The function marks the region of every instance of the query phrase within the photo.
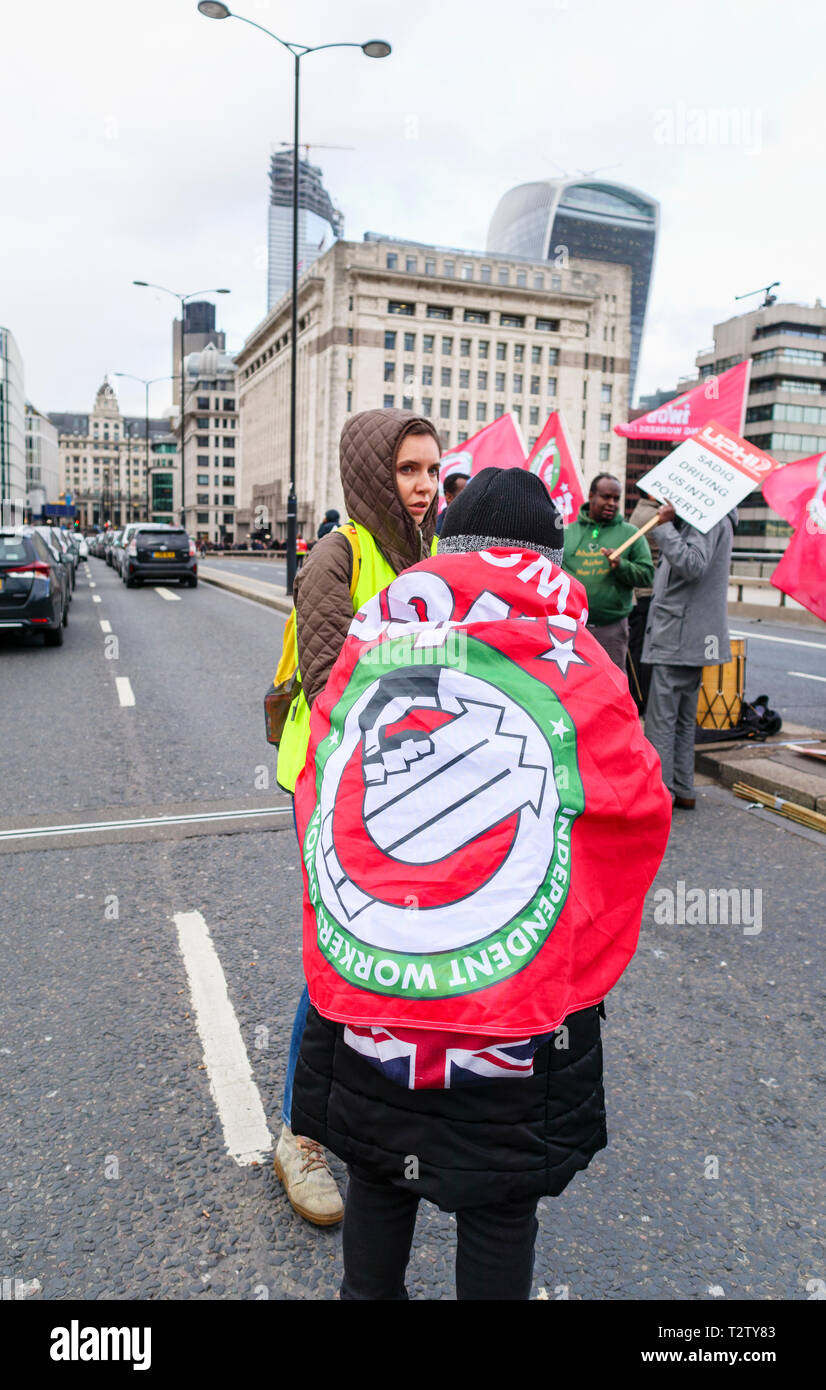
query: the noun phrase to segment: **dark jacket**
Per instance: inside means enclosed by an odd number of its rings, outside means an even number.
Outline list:
[[[438,443],[438,436],[431,422],[407,410],[379,409],[357,413],[346,421],[340,441],[340,474],[348,518],[368,529],[396,574],[429,555],[439,501],[436,496],[419,527],[401,503],[395,480],[395,463],[400,444],[412,424],[423,423]],[[354,614],[350,591],[353,551],[346,536],[334,530],[315,544],[295,581],[298,656],[304,693],[310,706],[324,686],[344,643]]]
[[[646,627],[642,658],[645,663],[698,667],[727,662],[730,658],[727,598],[734,529],[738,518],[735,510],[719,522],[705,535],[687,523],[666,523],[656,528],[660,551]]]
[[[560,1193],[578,1170],[586,1167],[593,1155],[607,1144],[602,1076],[599,1006],[581,1010],[566,1019],[567,1038],[561,1030],[536,1051],[532,1077],[496,1080],[449,1090],[406,1090],[386,1078],[343,1041],[344,1028],[309,1009],[295,1079],[292,1109],[293,1131],[318,1140],[346,1162],[367,1168],[382,1178],[448,1210]]]

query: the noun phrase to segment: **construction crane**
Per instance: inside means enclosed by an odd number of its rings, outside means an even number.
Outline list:
[[[761,287],[751,292],[735,296],[735,300],[739,300],[759,294],[764,294],[765,297],[760,307],[769,307],[775,303],[777,299],[776,295],[771,294],[771,290],[780,285],[781,282],[776,281],[764,287]]]
[[[305,154],[305,161],[309,161],[309,152],[311,148],[333,149],[340,150],[354,150],[356,147],[330,144],[324,144],[306,143],[300,142],[299,148],[304,150]],[[279,145],[283,147],[293,148],[293,141],[279,141]]]

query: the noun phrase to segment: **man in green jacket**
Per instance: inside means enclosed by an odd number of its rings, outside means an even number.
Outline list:
[[[642,536],[616,560],[609,560],[610,553],[636,531],[635,527],[621,519],[619,512],[621,490],[619,481],[612,475],[601,472],[592,481],[587,502],[582,505],[576,519],[565,529],[563,569],[577,578],[584,585],[588,597],[589,615],[588,627],[618,667],[625,672],[629,635],[628,619],[632,606],[634,588],[652,586],[654,569],[647,540]]]

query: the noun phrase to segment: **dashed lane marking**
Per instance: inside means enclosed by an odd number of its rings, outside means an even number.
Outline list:
[[[99,596],[95,594],[93,595],[92,596],[92,601],[96,603],[100,603],[102,601],[100,596]]]
[[[241,1166],[260,1163],[273,1144],[260,1094],[256,1085],[236,1014],[230,1002],[226,979],[206,922],[199,911],[173,914],[187,975],[210,1088],[220,1120],[228,1153]]]
[[[115,680],[116,688],[120,704],[125,707],[130,707],[136,704],[135,696],[128,677],[117,677]]]
[[[819,681],[826,683],[826,677],[810,673],[806,673],[794,671],[789,671],[788,674],[792,676]]]
[[[111,622],[108,620],[99,620],[101,629],[105,633],[111,633]]]
[[[732,631],[729,635],[740,638],[747,638],[751,640],[760,640],[817,649],[826,652],[826,644],[798,639],[793,639],[748,631]]]
[[[206,823],[278,815],[292,815],[292,805],[286,806],[257,808],[150,817],[141,817],[83,823],[70,823],[18,828],[0,831],[0,842],[72,834],[85,834],[108,831]]]
[[[153,591],[168,601],[180,601],[180,595],[175,593],[163,586],[156,586]]]

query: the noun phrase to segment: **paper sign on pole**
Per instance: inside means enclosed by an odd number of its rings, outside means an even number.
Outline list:
[[[637,486],[659,501],[672,503],[678,516],[705,534],[778,466],[770,456],[715,421],[711,421],[677,448],[638,481]]]

